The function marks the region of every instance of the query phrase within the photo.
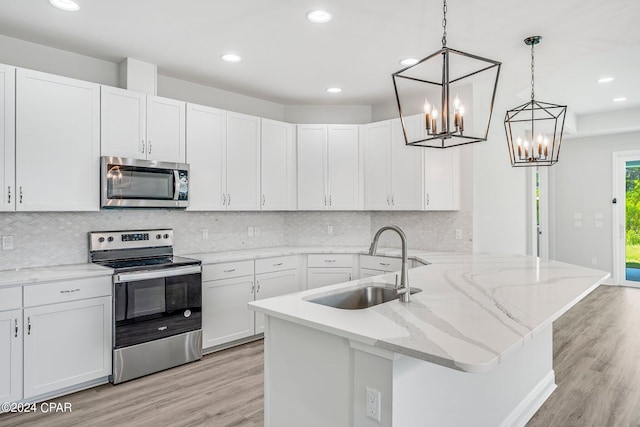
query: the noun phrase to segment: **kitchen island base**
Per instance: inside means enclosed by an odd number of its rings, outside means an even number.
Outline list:
[[[265,425],[273,427],[304,426],[360,427],[377,426],[411,427],[424,426],[524,426],[556,388],[552,360],[552,326],[548,325],[533,334],[527,342],[515,349],[495,367],[483,373],[471,373],[401,354],[378,347],[375,342],[368,342],[342,337],[315,325],[307,326],[267,315],[265,338]],[[367,417],[366,404],[366,388],[380,392],[380,421]]]

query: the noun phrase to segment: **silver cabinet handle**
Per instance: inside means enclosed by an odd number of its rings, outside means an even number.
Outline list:
[[[332,263],[336,262],[336,259],[327,259],[323,261],[326,263]]]
[[[152,143],[149,139],[148,146],[148,154],[151,154],[152,150]]]
[[[351,281],[352,279],[352,275],[350,272],[348,276],[349,279],[347,280]]]
[[[15,336],[17,339],[18,335],[18,320],[16,317],[15,322]]]
[[[28,317],[28,335],[32,334],[31,333],[31,324],[30,317]]]
[[[430,204],[430,200],[429,193],[427,193],[426,196],[426,205],[428,206]]]
[[[329,195],[329,206],[332,206],[332,197],[333,196]]]
[[[113,282],[115,283],[134,282],[153,279],[171,277],[201,273],[201,266],[196,266],[178,267],[169,269],[145,271],[119,274],[113,276]]]
[[[394,206],[395,206],[394,195],[392,195],[391,198],[391,205]]]
[[[11,188],[12,187],[8,186],[8,202],[10,205],[11,201]]]
[[[145,152],[145,144],[144,140],[141,140],[141,153],[144,154]]]
[[[227,206],[230,206],[231,202],[231,198],[230,193],[227,193]]]
[[[229,273],[237,271],[236,270],[234,267],[233,269],[225,270],[224,271],[225,273]]]
[[[20,186],[19,189],[19,203],[23,204],[23,193],[22,186]]]
[[[223,206],[226,206],[227,202],[226,195],[226,193],[223,193]]]
[[[60,293],[63,294],[69,294],[77,292],[78,292],[81,290],[78,288],[74,289],[66,290],[61,290]]]
[[[283,263],[281,262],[279,263],[274,264],[271,266],[275,266],[274,267],[283,265]]]
[[[257,288],[256,289],[256,293],[259,293],[260,289],[260,286],[259,281],[256,281]]]
[[[250,293],[253,294],[254,294],[255,290],[255,285],[253,281],[249,282],[251,283],[251,289]]]
[[[262,196],[262,206],[266,205],[265,204],[266,199],[264,193]]]
[[[327,197],[325,194],[324,199],[324,206],[327,206]]]
[[[390,197],[388,194],[387,199],[387,205],[389,206],[391,205],[390,201]]]
[[[382,266],[391,266],[389,265],[391,264],[387,263],[380,262],[379,264]]]

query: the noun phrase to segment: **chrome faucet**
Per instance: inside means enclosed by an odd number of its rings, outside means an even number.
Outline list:
[[[398,225],[391,225],[389,226],[384,226],[378,230],[374,237],[370,247],[369,254],[373,256],[376,254],[379,237],[385,230],[393,230],[400,236],[402,252],[402,262],[400,282],[398,286],[397,281],[395,287],[399,296],[399,300],[402,302],[409,302],[410,298],[410,287],[408,281],[408,263],[407,240],[404,231]]]

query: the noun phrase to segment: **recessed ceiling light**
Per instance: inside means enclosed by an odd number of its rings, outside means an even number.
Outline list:
[[[623,102],[627,100],[627,98],[625,97],[618,97],[613,99],[613,102]]]
[[[399,61],[401,65],[406,66],[411,66],[416,64],[420,61],[418,59],[414,58],[406,58]]]
[[[608,76],[600,78],[596,81],[599,83],[608,83],[613,81],[616,79],[613,77]]]
[[[228,53],[229,54],[225,54],[221,55],[221,59],[224,61],[229,62],[238,62],[242,60],[242,59],[239,55]]]
[[[321,24],[329,22],[332,18],[331,14],[325,11],[319,10],[314,10],[306,13],[306,17],[310,22],[315,23]]]
[[[77,11],[81,8],[80,7],[77,3],[71,0],[49,0],[50,4],[62,10],[67,11]]]
[[[342,89],[338,87],[331,87],[326,89],[326,91],[329,93],[338,93],[342,92]]]

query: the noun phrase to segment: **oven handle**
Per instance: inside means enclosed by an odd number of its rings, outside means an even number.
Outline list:
[[[116,274],[113,279],[114,283],[118,283],[131,282],[161,278],[185,275],[197,273],[201,273],[201,266],[197,266],[179,267],[180,268],[149,271],[134,273]]]

